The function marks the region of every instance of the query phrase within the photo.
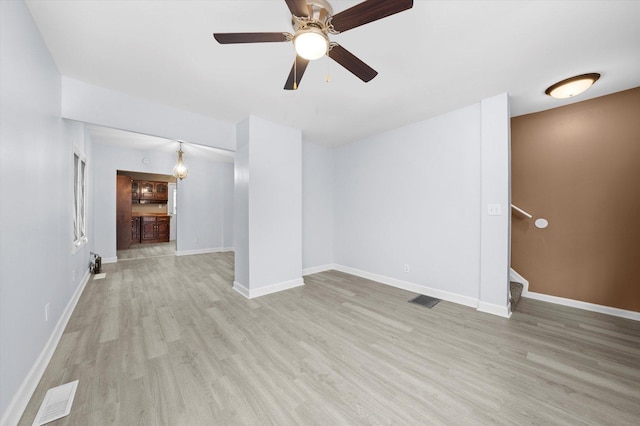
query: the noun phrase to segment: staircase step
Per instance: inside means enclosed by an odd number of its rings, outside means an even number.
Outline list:
[[[510,284],[510,292],[511,296],[510,301],[511,305],[511,309],[512,313],[515,310],[518,303],[521,297],[524,286],[520,283],[511,281]]]

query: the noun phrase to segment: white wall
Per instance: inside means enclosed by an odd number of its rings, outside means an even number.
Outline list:
[[[188,156],[188,144],[185,148],[185,161],[189,170],[189,176],[178,183],[177,254],[184,254],[222,250],[224,242],[224,231],[232,233],[230,223],[225,224],[224,216],[225,204],[229,199],[225,195],[231,188],[233,164],[210,160],[204,157]],[[140,150],[105,144],[95,143],[93,149],[94,191],[96,195],[94,203],[95,219],[95,251],[107,261],[114,261],[116,256],[116,170],[123,170],[162,174],[170,173],[176,161],[175,153],[156,150]],[[147,159],[147,164],[142,162],[143,157]]]
[[[510,198],[510,124],[508,94],[504,94],[482,100],[481,105],[482,129],[482,149],[481,160],[482,164],[481,255],[480,302],[478,310],[509,317],[508,304],[510,257],[510,221],[511,217]],[[500,215],[488,215],[489,205],[500,206]]]
[[[302,146],[302,204],[303,246],[302,250],[303,273],[307,274],[323,270],[330,269],[333,262],[333,149],[306,142]]]
[[[233,251],[234,235],[234,218],[233,214],[234,210],[234,163],[229,163],[225,165],[227,169],[221,178],[221,183],[223,190],[223,247],[225,251]]]
[[[301,131],[256,117],[251,117],[250,176],[249,192],[250,196],[249,215],[251,271],[250,289],[301,279],[302,275],[302,250],[301,157]]]
[[[60,116],[61,92],[61,77],[24,2],[20,1],[0,1],[0,232],[0,403],[1,423],[9,425],[16,423],[37,384],[56,343],[77,290],[81,289],[87,274],[92,232],[90,222],[88,228],[89,243],[72,255],[73,231],[73,144],[89,154],[90,144],[86,139],[82,127],[62,123]],[[49,303],[49,320],[45,323],[45,306]]]
[[[236,153],[236,209],[246,208],[249,212],[235,210],[237,239],[236,250],[236,275],[234,288],[249,298],[303,284],[302,275],[302,171],[301,130],[278,124],[253,116],[238,124],[238,149]],[[242,270],[248,266],[248,271]]]
[[[509,317],[508,305],[510,192],[509,183],[509,121],[508,94],[502,94],[456,111],[358,141],[335,149],[334,206],[334,261],[338,269],[412,291],[475,307],[482,311]],[[487,216],[488,204],[499,204],[503,212],[498,216]]]
[[[62,77],[62,116],[69,119],[175,140],[182,140],[209,146],[230,150],[235,150],[235,125],[197,114],[152,102],[119,92],[97,86],[66,77]]]
[[[185,161],[188,167],[189,173],[188,177],[178,182],[178,204],[179,212],[177,216],[177,254],[191,254],[225,250],[225,241],[232,239],[232,217],[225,216],[225,212],[233,207],[226,204],[233,201],[228,198],[228,193],[233,190],[233,164],[211,160],[203,157],[187,157],[185,152]]]
[[[480,254],[481,139],[480,104],[475,104],[456,111],[342,146],[335,149],[334,206],[335,215],[334,254],[335,263],[348,268],[349,273],[361,271],[391,280],[406,288],[473,306],[477,302],[479,294]],[[409,272],[404,272],[404,265],[409,265]]]
[[[233,212],[234,222],[234,237],[235,263],[234,267],[235,271],[234,285],[238,283],[246,288],[249,286],[250,278],[249,237],[249,174],[250,125],[250,116],[238,123],[236,130],[237,139],[234,170],[234,208]]]

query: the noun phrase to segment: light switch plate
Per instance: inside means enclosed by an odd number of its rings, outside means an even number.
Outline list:
[[[488,204],[488,215],[493,216],[500,216],[501,214],[501,205],[499,204]]]

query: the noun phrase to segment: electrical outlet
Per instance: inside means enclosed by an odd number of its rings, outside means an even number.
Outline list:
[[[44,310],[45,312],[45,322],[48,322],[49,316],[49,309],[50,303],[47,303],[45,306]]]
[[[405,264],[404,267],[404,271],[405,273],[409,273],[410,271],[410,266],[407,264]]]

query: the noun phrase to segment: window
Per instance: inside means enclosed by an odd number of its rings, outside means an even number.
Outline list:
[[[81,156],[75,149],[74,151],[74,224],[73,228],[74,236],[74,247],[78,248],[87,242],[86,231],[86,182],[87,178],[86,173],[86,159]]]

